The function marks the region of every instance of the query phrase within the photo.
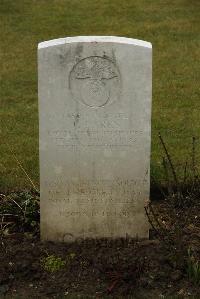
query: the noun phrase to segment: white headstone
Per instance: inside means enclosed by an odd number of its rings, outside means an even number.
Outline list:
[[[39,64],[39,107],[40,129],[40,180],[41,202],[41,238],[47,240],[72,241],[80,238],[123,237],[148,237],[148,222],[145,216],[144,206],[149,197],[150,148],[151,138],[151,100],[152,78],[152,48],[149,42],[126,38],[108,37],[72,37],[43,42],[39,44],[38,54]]]

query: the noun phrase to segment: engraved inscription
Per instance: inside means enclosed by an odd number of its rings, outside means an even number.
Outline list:
[[[82,130],[64,130],[62,131],[58,130],[54,130],[47,133],[56,146],[64,148],[79,147],[85,147],[89,148],[93,147],[106,147],[104,148],[111,147],[116,147],[120,148],[125,147],[132,147],[137,138],[142,135],[143,131],[131,130],[87,130],[88,131]]]
[[[59,216],[67,218],[71,216],[72,217],[78,217],[85,216],[90,218],[93,217],[117,217],[121,218],[124,217],[128,218],[136,216],[135,215],[135,210],[130,210],[132,211],[124,209],[120,211],[115,210],[111,211],[101,210],[103,211],[93,210],[95,211],[90,211],[85,209],[78,211],[70,211],[67,209],[65,209],[59,212]]]
[[[48,190],[47,197],[49,201],[55,202],[59,202],[64,201],[72,204],[76,201],[83,206],[87,203],[98,205],[113,204],[117,205],[126,204],[130,204],[133,208],[135,204],[134,199],[138,198],[141,194],[141,190],[137,187],[144,184],[143,180],[142,182],[131,180],[119,180],[119,179],[115,181],[107,180],[89,180],[74,182],[65,180],[61,182],[57,181],[53,182],[46,182],[46,187]]]
[[[73,97],[80,102],[89,107],[97,108],[102,107],[106,105],[111,103],[119,98],[120,90],[120,75],[119,71],[116,66],[111,60],[106,57],[95,56],[91,56],[83,59],[78,62],[73,68],[70,74],[69,82]]]

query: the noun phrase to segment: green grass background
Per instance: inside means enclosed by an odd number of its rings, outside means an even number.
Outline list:
[[[200,119],[200,89],[199,85],[200,69],[199,61],[200,31],[200,0],[73,0],[0,0],[0,35],[1,39],[0,50],[0,167],[0,191],[24,188],[30,186],[24,175],[17,165],[8,147],[8,143],[32,179],[39,185],[38,138],[37,68],[37,44],[42,41],[61,37],[83,35],[113,35],[130,37],[150,41],[153,46],[153,100],[152,123],[152,149],[151,172],[158,177],[162,177],[161,165],[163,153],[158,138],[158,131],[160,131],[176,163],[182,167],[185,160],[190,156],[191,140],[192,136],[197,136],[197,153],[199,153]]]

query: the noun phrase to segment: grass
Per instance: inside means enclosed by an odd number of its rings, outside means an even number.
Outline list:
[[[188,250],[188,259],[187,272],[189,280],[193,282],[193,283],[197,285],[200,284],[200,264],[198,260],[196,260],[194,255],[192,254],[191,249],[190,247]]]
[[[112,35],[132,37],[153,42],[153,100],[152,123],[152,151],[151,170],[153,175],[161,176],[160,165],[162,161],[162,151],[159,144],[158,131],[160,131],[173,157],[178,164],[182,164],[186,159],[189,152],[188,149],[192,136],[200,137],[199,115],[200,101],[199,102],[200,88],[198,82],[200,71],[198,63],[199,55],[200,4],[199,0],[178,0],[174,1],[166,0],[40,0],[0,0],[0,17],[1,21],[0,32],[1,39],[0,60],[0,136],[1,140],[0,147],[0,191],[30,187],[29,183],[14,159],[8,147],[7,142],[37,186],[39,184],[38,139],[37,69],[37,44],[41,41],[67,36],[88,35]],[[199,149],[199,142],[197,138],[197,149]]]

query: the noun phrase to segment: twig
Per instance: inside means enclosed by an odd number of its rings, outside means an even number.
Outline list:
[[[159,237],[163,239],[163,237],[160,233],[159,231],[154,225],[150,217],[149,213],[147,209],[147,207],[143,208],[145,209],[145,212],[149,222],[153,229],[156,233],[158,236],[161,236]]]
[[[188,162],[186,161],[184,168],[184,172],[183,183],[183,187],[185,185],[187,177],[187,170]]]
[[[7,197],[11,199],[9,200],[12,200],[23,212],[23,208],[11,197]]]
[[[153,175],[151,176],[154,183],[160,191],[164,198],[166,198],[166,195],[160,183],[159,185],[156,181],[155,177]]]
[[[168,185],[167,183],[168,194],[171,195],[173,194],[172,188],[170,180],[168,171],[167,167],[167,163],[165,158],[163,156],[163,165],[165,172],[166,177],[167,179]]]
[[[194,136],[193,135],[192,142],[192,163],[193,175],[194,181],[196,177],[195,160],[195,142],[196,140]]]
[[[171,168],[172,172],[177,188],[178,188],[179,184],[177,177],[176,172],[174,167],[170,156],[167,149],[163,139],[159,131],[159,138],[166,154],[168,160]]]
[[[153,209],[150,203],[149,208],[149,209],[151,213],[154,218],[154,219],[158,226],[161,230],[161,231],[165,231],[165,230],[162,226],[158,220],[158,218]]]

